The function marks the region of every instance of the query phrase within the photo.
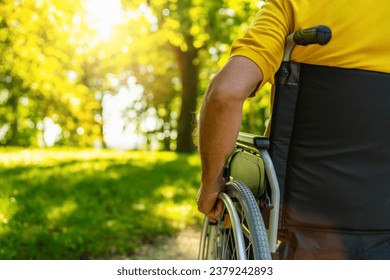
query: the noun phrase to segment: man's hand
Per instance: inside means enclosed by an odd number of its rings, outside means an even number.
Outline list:
[[[209,194],[201,184],[198,195],[197,199],[198,209],[201,213],[205,214],[211,222],[216,222],[217,218],[221,215],[224,209],[224,207],[223,202],[219,199],[218,198],[220,192],[223,191],[223,186],[218,185],[214,187],[213,187],[209,189],[214,189],[216,190],[210,193]]]

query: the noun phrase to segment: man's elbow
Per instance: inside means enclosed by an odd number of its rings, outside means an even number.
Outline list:
[[[244,92],[244,88],[237,86],[230,82],[222,82],[217,79],[213,79],[209,86],[205,97],[208,103],[211,103],[222,106],[227,106],[231,104],[242,104],[245,100],[247,98],[248,94]]]

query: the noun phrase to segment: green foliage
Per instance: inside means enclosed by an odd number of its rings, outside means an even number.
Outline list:
[[[127,123],[124,127],[137,127],[137,132],[147,134],[147,139],[157,139],[166,151],[185,144],[193,150],[191,130],[196,123],[197,102],[205,91],[210,79],[226,62],[232,40],[242,33],[257,11],[257,0],[232,0],[214,1],[192,0],[122,0],[123,8],[122,15],[117,15],[121,20],[115,25],[110,38],[103,38],[97,29],[88,22],[85,0],[46,0],[5,0],[0,3],[0,145],[33,146],[47,146],[44,136],[48,129],[44,124],[48,119],[60,128],[60,135],[55,144],[66,146],[91,146],[98,142],[104,144],[105,124],[103,102],[105,96],[115,94],[122,88],[132,89],[127,80],[136,78],[137,85],[144,87],[143,96],[122,112]],[[158,119],[155,129],[138,129],[151,113]]]
[[[258,91],[256,95],[252,98],[247,99],[244,104],[243,111],[243,118],[241,130],[246,132],[260,135],[264,134],[267,126],[270,119],[270,108],[271,100],[270,102],[271,94],[271,84],[266,84],[262,89]]]
[[[90,106],[89,100],[83,98],[90,93],[87,87],[76,83],[70,77],[72,73],[77,75],[81,70],[78,60],[77,47],[74,43],[74,37],[79,34],[74,24],[74,14],[81,8],[80,1],[62,1],[58,0],[42,1],[29,0],[21,1],[6,0],[0,6],[0,88],[3,94],[2,102],[4,106],[0,112],[0,128],[6,131],[6,135],[0,135],[1,144],[26,146],[33,145],[38,145],[38,135],[44,135],[43,120],[48,117],[60,124],[66,133],[62,134],[63,139],[80,136],[75,130],[80,127],[80,121],[85,127],[87,119],[91,123],[88,111],[80,112],[79,104]],[[89,147],[93,139],[93,133],[88,133],[90,142],[78,137],[77,142],[82,145],[83,140]]]
[[[160,153],[105,151],[76,149],[70,150],[51,149],[45,150],[4,149],[0,150],[0,237],[0,259],[111,259],[118,255],[131,256],[135,249],[145,242],[152,243],[157,235],[169,235],[186,226],[200,223],[200,218],[194,200],[199,182],[199,159],[195,156],[187,156],[170,152]]]

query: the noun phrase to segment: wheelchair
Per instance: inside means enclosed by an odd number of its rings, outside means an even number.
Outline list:
[[[215,224],[205,218],[200,240],[199,260],[291,259],[390,259],[390,179],[390,114],[388,108],[390,101],[390,74],[364,70],[311,65],[289,61],[294,45],[327,44],[332,35],[330,29],[323,25],[295,32],[287,37],[284,58],[275,76],[274,98],[269,137],[240,132],[235,148],[227,162],[224,174],[227,188],[219,196],[226,208]]]

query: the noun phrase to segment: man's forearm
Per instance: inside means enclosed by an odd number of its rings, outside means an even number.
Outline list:
[[[233,57],[227,64],[216,76],[211,82],[202,105],[200,117],[199,132],[199,148],[202,166],[202,183],[198,199],[198,209],[212,220],[215,220],[222,211],[223,206],[220,202],[215,205],[219,193],[223,188],[224,184],[222,176],[223,169],[227,159],[232,151],[241,125],[242,115],[242,106],[247,97],[253,93],[257,88],[262,78],[261,70],[253,62],[246,58],[242,57]]]
[[[223,168],[228,157],[232,151],[240,128],[242,116],[242,102],[230,102],[227,104],[222,104],[217,101],[209,101],[205,103],[200,119],[199,136],[199,148],[202,164],[202,184],[206,184],[207,188],[210,188],[210,185],[217,183],[217,179],[221,179]],[[210,192],[211,190],[205,188],[205,191]]]
[[[224,166],[226,161],[233,149],[240,128],[242,115],[242,102],[223,102],[211,98],[204,102],[201,112],[199,130],[199,149],[201,158],[202,168],[201,187],[202,185],[201,195],[201,199],[198,203],[198,207],[200,211],[208,215],[212,219],[218,217],[219,210],[214,208],[218,208],[215,204],[218,194],[223,190],[224,182],[222,175]]]

